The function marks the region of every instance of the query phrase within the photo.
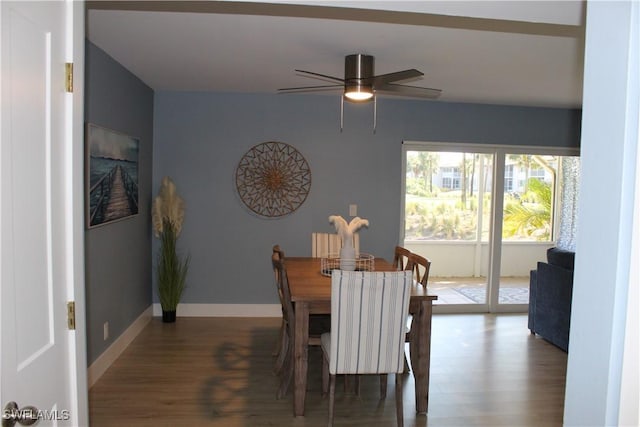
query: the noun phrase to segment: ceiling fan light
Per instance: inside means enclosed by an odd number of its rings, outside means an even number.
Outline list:
[[[345,88],[344,96],[349,100],[354,101],[365,101],[371,99],[373,96],[373,89],[369,86],[353,86]]]

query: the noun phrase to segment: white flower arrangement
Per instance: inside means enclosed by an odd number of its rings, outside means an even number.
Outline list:
[[[341,238],[343,246],[353,246],[353,234],[363,226],[368,227],[369,225],[369,221],[365,219],[361,219],[360,217],[354,217],[348,224],[342,216],[335,215],[331,215],[328,222],[334,224],[337,233]]]
[[[329,222],[335,225],[336,230],[342,241],[342,247],[340,250],[340,270],[354,270],[356,267],[356,255],[353,243],[353,234],[363,226],[369,227],[369,221],[355,216],[348,224],[343,217],[337,215],[333,215],[329,217]]]

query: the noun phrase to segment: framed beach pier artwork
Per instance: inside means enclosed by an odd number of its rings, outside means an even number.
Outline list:
[[[87,124],[86,139],[86,192],[85,196],[86,204],[86,211],[85,216],[88,229],[131,217],[138,214],[138,204],[139,198],[138,187],[139,139],[125,134],[92,124]]]

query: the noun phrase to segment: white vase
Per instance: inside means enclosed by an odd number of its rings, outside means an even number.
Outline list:
[[[355,270],[356,266],[355,250],[353,246],[343,246],[340,251],[340,269],[342,270],[351,271]]]

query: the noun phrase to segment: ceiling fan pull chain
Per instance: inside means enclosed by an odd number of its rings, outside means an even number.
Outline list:
[[[373,95],[373,134],[376,134],[377,126],[377,96]],[[341,95],[340,100],[340,132],[343,133],[344,117],[344,95]]]
[[[340,110],[340,131],[342,134],[343,129],[343,125],[344,109],[344,95],[341,95],[340,97],[341,101]]]
[[[373,98],[374,102],[373,121],[373,131],[374,135],[376,133],[377,123],[377,96],[374,94]]]

